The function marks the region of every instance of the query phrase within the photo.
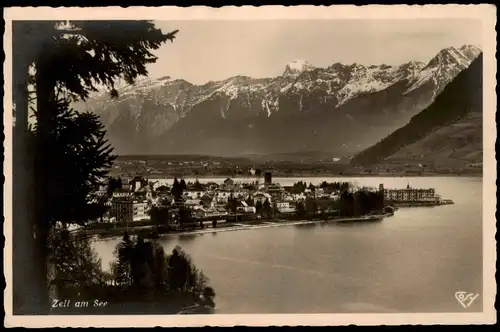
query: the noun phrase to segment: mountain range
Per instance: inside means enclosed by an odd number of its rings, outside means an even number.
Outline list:
[[[413,117],[408,124],[397,130],[376,144],[360,153],[353,158],[351,163],[365,165],[380,164],[403,163],[437,164],[441,166],[472,165],[480,165],[482,161],[482,122],[483,112],[482,91],[483,57],[481,53],[468,68],[459,73],[452,82],[447,85],[443,91],[430,106]]]
[[[304,61],[294,61],[286,65],[282,75],[269,78],[253,78],[245,76],[235,76],[225,80],[196,85],[181,79],[173,79],[167,76],[157,79],[140,79],[133,85],[120,88],[118,99],[111,99],[105,94],[97,95],[86,102],[74,106],[78,109],[85,109],[98,113],[108,131],[108,137],[117,154],[197,154],[227,156],[251,154],[295,153],[301,151],[323,151],[340,156],[351,155],[362,151],[406,124],[415,115],[429,106],[451,81],[473,61],[482,52],[477,46],[465,45],[459,48],[451,47],[441,50],[427,63],[412,61],[399,66],[348,64],[335,63],[325,68],[318,68]]]

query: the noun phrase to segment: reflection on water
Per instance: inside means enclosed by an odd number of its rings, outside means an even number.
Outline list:
[[[178,244],[191,255],[195,264],[205,272],[216,292],[216,312],[221,314],[234,313],[350,313],[415,312],[463,312],[463,308],[454,297],[455,292],[463,290],[481,293],[482,285],[482,181],[477,178],[415,178],[409,182],[416,187],[434,187],[439,194],[455,201],[454,205],[431,208],[401,208],[395,215],[380,222],[342,223],[323,223],[227,232],[211,232],[212,236],[206,235],[171,236],[158,240],[168,253]],[[95,243],[96,247],[102,258],[104,267],[108,267],[114,247],[120,239],[113,239]],[[404,178],[385,179],[365,178],[366,185],[378,185],[381,181],[388,187],[405,187],[409,180]],[[476,301],[466,311],[481,311],[481,301]]]

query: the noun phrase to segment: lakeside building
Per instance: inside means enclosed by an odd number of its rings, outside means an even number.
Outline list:
[[[248,206],[248,205],[245,201],[241,201],[237,203],[240,206],[237,206],[236,211],[238,213],[246,213],[255,214],[256,212],[256,208],[252,206]]]
[[[280,201],[282,202],[276,202],[276,206],[277,208],[280,212],[285,210],[289,210],[290,208],[290,203],[285,201]]]
[[[440,196],[436,194],[435,190],[434,188],[422,189],[413,188],[408,184],[406,188],[398,189],[385,189],[382,183],[381,185],[380,183],[379,190],[384,192],[384,199],[388,201],[401,202],[435,202],[440,201]]]
[[[286,194],[286,192],[284,188],[279,185],[281,184],[275,183],[271,183],[273,184],[269,184],[266,191],[273,199],[274,200],[283,200]]]
[[[120,188],[120,189],[115,190],[112,195],[113,198],[116,199],[126,199],[131,197],[132,196],[132,192],[128,189],[124,188]]]
[[[187,199],[200,199],[205,193],[205,191],[203,190],[188,190],[190,189],[183,191],[183,196]]]
[[[142,188],[147,186],[148,184],[148,182],[144,177],[140,176],[135,176],[129,183],[130,186],[131,184],[132,189],[134,192],[137,191]]]
[[[130,222],[142,220],[149,218],[146,212],[147,208],[147,202],[134,201],[129,199],[117,199],[112,202],[111,209],[111,215],[115,217],[117,222]]]
[[[253,194],[254,206],[260,201],[261,204],[265,204],[263,203],[268,199],[271,204],[272,197],[270,194],[263,192],[257,192]]]

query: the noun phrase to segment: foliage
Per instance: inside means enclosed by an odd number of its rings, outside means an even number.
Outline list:
[[[172,187],[171,192],[175,199],[177,199],[181,198],[184,190],[183,186],[175,176],[174,181]]]
[[[254,206],[254,201],[250,195],[245,201],[246,202],[248,206]]]
[[[180,224],[189,224],[193,222],[192,210],[188,207],[183,206],[179,208],[179,214]]]
[[[201,184],[197,179],[193,185],[193,189],[198,191],[202,191],[206,189],[205,188],[203,184]],[[181,184],[182,186],[182,181]]]
[[[105,137],[105,130],[97,115],[89,113],[81,113],[69,108],[69,104],[66,100],[60,99],[54,102],[50,122],[51,131],[49,136],[44,136],[45,143],[51,148],[47,150],[35,149],[34,156],[36,161],[44,160],[44,166],[35,168],[35,177],[44,177],[44,186],[38,189],[40,195],[39,199],[43,201],[43,219],[51,225],[58,221],[68,223],[75,223],[82,224],[86,221],[100,217],[105,211],[104,207],[91,203],[95,197],[92,194],[95,187],[104,181],[115,157],[112,153],[112,149]],[[39,136],[38,128],[35,124],[34,138],[37,143]]]
[[[264,216],[268,218],[272,216],[272,207],[270,202],[269,199],[266,199],[262,206],[262,212]]]
[[[324,181],[320,184],[320,188],[325,189],[329,189],[331,190],[343,192],[349,189],[350,184],[347,182],[335,182],[329,183],[325,181]]]
[[[170,209],[167,207],[161,206],[159,207],[153,206],[150,210],[149,212],[152,224],[156,225],[159,228],[164,228],[169,226],[171,220],[170,215]]]
[[[379,192],[369,192],[362,190],[353,193],[345,192],[341,194],[339,203],[339,207],[341,215],[350,217],[355,216],[359,216],[364,215],[371,212],[380,211],[384,208],[384,197],[383,193]]]
[[[108,181],[107,191],[107,195],[111,197],[112,193],[116,191],[117,190],[122,188],[122,179],[119,177],[116,178],[110,177]]]
[[[115,81],[122,77],[128,84],[132,84],[138,76],[147,75],[146,64],[153,63],[158,59],[149,51],[157,49],[168,40],[173,41],[177,31],[165,34],[155,27],[153,22],[147,21],[106,21],[92,20],[90,21],[72,21],[68,22],[54,21],[45,21],[41,30],[39,26],[40,22],[36,22],[37,26],[36,41],[42,52],[35,53],[32,60],[36,63],[37,70],[51,73],[51,80],[60,87],[65,88],[72,98],[86,99],[91,91],[98,91],[98,88],[104,86],[109,88],[112,95],[116,96]]]
[[[261,201],[259,200],[258,200],[255,205],[256,211],[256,213],[262,213],[263,205]]]
[[[103,214],[103,206],[88,204],[92,199],[90,193],[92,188],[101,183],[106,176],[113,159],[111,148],[105,140],[103,127],[96,115],[76,112],[69,108],[69,102],[78,99],[86,99],[91,91],[96,91],[101,87],[108,88],[113,96],[117,96],[115,81],[120,78],[132,84],[139,75],[147,75],[146,65],[157,60],[149,51],[157,49],[168,40],[173,40],[177,31],[165,35],[149,21],[18,21],[13,24],[14,45],[13,78],[15,84],[14,97],[16,124],[16,142],[25,142],[30,132],[26,131],[30,98],[27,90],[29,80],[36,90],[35,127],[32,133],[33,138],[32,153],[35,159],[33,176],[35,197],[33,219],[28,221],[36,225],[34,238],[32,232],[27,232],[23,241],[36,241],[36,250],[28,254],[35,255],[36,279],[40,293],[33,296],[42,298],[43,306],[48,306],[44,285],[47,281],[48,234],[57,221],[82,224]],[[34,76],[30,76],[29,68],[34,69]]]
[[[186,190],[187,189],[187,185],[184,179],[181,179],[180,184],[180,186],[182,190]]]
[[[179,311],[182,307],[198,304],[214,307],[215,290],[209,286],[209,280],[206,275],[193,264],[191,257],[178,246],[174,248],[170,255],[166,255],[164,249],[156,241],[146,241],[139,236],[134,241],[126,233],[122,240],[116,247],[114,253],[115,259],[111,264],[111,273],[102,272],[101,264],[92,248],[89,239],[77,238],[71,236],[67,230],[58,231],[51,242],[54,254],[50,257],[55,266],[55,273],[50,278],[55,288],[55,299],[93,300],[97,298],[108,303],[122,314],[125,307],[134,307],[134,303],[142,303],[134,308],[135,313],[148,313],[150,309],[157,307],[160,313],[170,310]],[[102,308],[101,313],[108,308]]]
[[[304,192],[307,187],[307,184],[304,182],[301,181],[294,183],[290,191],[291,193],[295,194],[299,194]]]
[[[307,198],[305,202],[305,208],[308,213],[316,214],[318,210],[318,206],[316,200],[311,198]]]
[[[116,283],[124,290],[128,291],[130,295],[138,296],[148,301],[157,301],[173,292],[188,294],[196,300],[209,299],[212,303],[215,296],[213,289],[208,287],[208,277],[192,263],[191,257],[179,247],[175,247],[170,255],[165,255],[164,249],[155,242],[146,241],[139,236],[134,244],[128,238],[118,245],[115,252],[117,260],[113,264],[113,277]],[[121,271],[127,271],[126,275]]]
[[[304,216],[307,212],[304,202],[300,201],[299,201],[296,206],[296,212],[298,216]]]
[[[101,270],[101,262],[91,244],[89,238],[74,238],[66,228],[60,228],[53,231],[49,244],[51,249],[49,260],[53,267],[52,272],[49,276],[50,283],[55,289],[60,298],[68,298],[82,294],[85,294],[88,289],[94,286],[104,286],[110,277]]]

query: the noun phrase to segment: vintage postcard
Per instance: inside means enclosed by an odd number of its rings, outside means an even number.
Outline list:
[[[488,5],[374,6],[331,6],[195,7],[10,8],[5,10],[5,202],[5,306],[7,327],[276,326],[451,324],[495,324],[496,205],[495,166],[496,59],[495,6]]]

